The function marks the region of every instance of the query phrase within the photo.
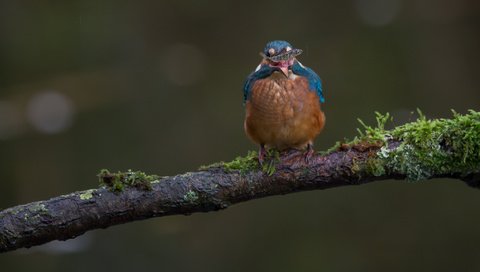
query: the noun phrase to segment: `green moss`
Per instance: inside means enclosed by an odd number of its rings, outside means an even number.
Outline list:
[[[226,170],[236,170],[240,171],[241,175],[249,171],[258,170],[259,168],[258,157],[258,153],[255,151],[249,151],[247,155],[248,156],[242,157],[240,156],[229,162],[224,163],[223,165]]]
[[[258,153],[255,151],[249,151],[245,157],[239,156],[235,158],[235,159],[229,162],[218,162],[210,165],[202,166],[198,170],[207,170],[213,168],[219,168],[217,167],[223,168],[228,171],[239,171],[242,175],[250,171],[259,170],[260,166],[258,162]]]
[[[35,202],[37,203],[31,203],[33,204],[29,206],[28,210],[30,213],[37,214],[44,214],[48,213],[48,210],[44,204],[40,202]]]
[[[81,200],[88,200],[92,198],[93,196],[93,192],[96,190],[92,189],[89,189],[91,190],[87,190],[81,193],[79,196]]]
[[[106,169],[102,169],[98,175],[100,184],[107,187],[112,191],[117,192],[121,192],[127,187],[134,187],[146,190],[152,190],[152,183],[157,181],[160,177],[156,175],[148,175],[143,172],[139,171],[133,171],[129,169],[127,172],[110,173],[110,171]]]
[[[37,203],[32,203],[32,204],[28,206],[27,212],[25,212],[23,218],[25,221],[30,220],[35,220],[39,218],[43,215],[48,214],[48,210],[45,205],[41,202],[35,202]]]
[[[248,151],[247,155],[243,157],[241,156],[236,157],[235,159],[229,162],[219,162],[209,165],[200,167],[199,170],[207,170],[213,168],[221,167],[228,171],[239,171],[243,175],[248,172],[252,171],[261,170],[265,173],[270,176],[274,174],[276,170],[276,166],[279,161],[280,163],[280,154],[277,150],[271,149],[266,151],[265,161],[262,166],[258,163],[258,153],[255,151]]]
[[[23,207],[21,206],[17,206],[15,207],[14,207],[7,209],[8,212],[13,215],[16,215],[23,210]]]
[[[350,168],[350,170],[354,173],[360,173],[364,171],[364,165],[360,163],[358,159],[354,157],[353,159],[352,157],[352,164]]]
[[[473,172],[480,170],[480,113],[470,110],[468,114],[464,115],[453,112],[453,119],[443,119],[429,120],[419,111],[420,116],[417,121],[400,126],[394,129],[391,133],[392,137],[403,141],[401,145],[392,151],[384,147],[378,155],[386,161],[386,165],[394,171],[406,174],[409,180],[418,180],[425,179],[434,175],[438,175],[450,173],[458,173],[462,175],[467,175]]]
[[[324,151],[322,151],[318,152],[322,155],[326,155],[339,150],[341,147],[343,143],[344,142],[338,141],[333,145],[333,146],[328,149]],[[345,142],[348,140],[343,141]]]
[[[357,119],[360,124],[361,124],[362,128],[357,128],[358,135],[352,140],[345,139],[342,141],[337,141],[335,145],[325,151],[318,152],[322,155],[326,155],[336,151],[349,149],[354,148],[360,150],[365,150],[369,149],[383,146],[386,141],[391,138],[389,131],[385,129],[385,125],[392,120],[392,118],[389,113],[383,114],[375,111],[376,119],[376,126],[370,126],[364,123],[364,121],[360,119]],[[358,168],[364,169],[364,167],[360,167]]]
[[[338,142],[323,154],[327,154],[335,151],[353,149],[363,152],[368,152],[368,158],[352,158],[351,171],[360,175],[380,176],[391,173],[404,175],[411,181],[426,179],[436,175],[455,173],[462,175],[467,175],[471,173],[480,171],[480,113],[470,110],[467,114],[463,115],[453,112],[453,119],[443,119],[429,120],[418,110],[419,117],[416,121],[388,130],[384,127],[393,118],[388,114],[381,114],[376,112],[376,125],[370,126],[359,120],[362,127],[358,129],[359,135],[351,141]],[[228,171],[238,171],[242,174],[252,171],[261,170],[270,176],[276,171],[276,163],[280,160],[277,152],[269,152],[268,158],[261,168],[258,162],[258,153],[252,150],[245,157],[238,157],[230,162],[222,162],[202,167],[202,170],[214,167],[222,167]],[[389,143],[395,143],[399,146],[389,146]]]
[[[189,190],[183,197],[185,201],[191,203],[195,203],[199,198],[199,197],[196,192],[195,192],[191,190]]]
[[[375,176],[381,176],[385,174],[386,174],[385,165],[384,161],[378,158],[370,158],[372,159],[368,159],[366,163],[366,169],[365,169],[368,174]]]
[[[363,127],[363,131],[360,129],[356,129],[359,133],[360,137],[357,138],[357,141],[374,141],[372,142],[380,141],[384,141],[387,133],[387,130],[385,130],[385,126],[388,122],[392,120],[392,118],[389,113],[384,114],[384,115],[378,112],[375,112],[376,118],[376,123],[378,123],[374,127],[366,125],[361,119],[357,119],[359,122]]]
[[[276,169],[276,165],[281,162],[280,157],[280,152],[276,150],[272,149],[267,151],[265,162],[262,165],[262,171],[268,175],[268,176],[272,176],[275,173]],[[258,157],[257,160],[258,162]]]
[[[223,162],[217,162],[207,165],[201,165],[198,170],[203,171],[208,170],[212,168],[216,168],[223,167],[225,163]]]
[[[368,126],[361,122],[364,130],[359,130],[359,135],[353,141],[339,146],[345,145],[351,148],[357,148],[368,143],[378,143],[378,149],[374,156],[370,156],[364,165],[352,165],[352,171],[364,171],[375,176],[379,176],[389,172],[406,175],[407,179],[413,181],[426,179],[436,175],[455,173],[466,175],[480,170],[480,113],[470,110],[467,114],[463,115],[453,112],[453,119],[439,119],[429,120],[418,110],[419,117],[416,121],[399,126],[391,130],[385,130],[385,123],[391,119],[388,114],[384,115],[377,113],[377,127]],[[390,140],[397,140],[402,142],[394,148],[388,146]]]

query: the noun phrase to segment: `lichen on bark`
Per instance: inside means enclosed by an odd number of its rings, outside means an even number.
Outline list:
[[[368,174],[379,176],[386,174],[396,174],[405,175],[408,181],[417,181],[427,179],[434,176],[450,173],[457,173],[462,177],[480,170],[480,113],[472,110],[465,115],[453,112],[453,119],[437,119],[429,120],[418,110],[419,116],[417,120],[397,127],[391,130],[384,129],[386,124],[391,119],[389,114],[376,113],[377,121],[377,126],[369,126],[360,121],[363,126],[363,130],[359,130],[359,136],[349,143],[341,144],[340,147],[376,146],[380,148],[360,166],[355,167],[360,171],[364,171]]]
[[[416,121],[388,130],[384,127],[391,117],[377,113],[377,124],[371,127],[364,124],[359,135],[351,142],[338,143],[326,153],[313,155],[311,159],[305,160],[304,151],[290,150],[274,153],[272,167],[266,170],[258,164],[257,154],[253,151],[244,157],[238,157],[230,162],[218,163],[198,171],[167,177],[160,177],[137,171],[111,173],[103,169],[99,175],[101,183],[100,188],[77,192],[10,208],[0,211],[0,252],[42,244],[52,240],[65,240],[81,235],[86,231],[153,217],[220,210],[234,204],[259,198],[309,190],[326,189],[341,186],[366,184],[370,182],[393,179],[410,180],[431,179],[436,177],[459,179],[474,187],[480,187],[480,112],[471,111],[463,115],[455,113],[452,119],[429,120],[422,115]]]

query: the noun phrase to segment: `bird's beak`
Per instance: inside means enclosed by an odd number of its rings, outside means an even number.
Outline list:
[[[280,63],[280,68],[284,75],[288,78],[289,75],[288,66],[283,65],[286,63],[290,64],[294,60],[296,56],[300,55],[303,51],[300,49],[293,49],[291,50],[274,56],[268,57],[263,54],[261,55],[265,58],[275,63]]]

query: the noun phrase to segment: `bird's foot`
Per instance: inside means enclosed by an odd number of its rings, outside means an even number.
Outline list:
[[[309,164],[312,158],[315,153],[314,148],[313,150],[313,146],[312,144],[308,144],[307,147],[307,149],[305,153],[304,154],[304,158],[306,163]]]
[[[266,151],[264,145],[260,145],[260,148],[258,154],[258,161],[261,166],[263,166],[264,160],[265,162]]]

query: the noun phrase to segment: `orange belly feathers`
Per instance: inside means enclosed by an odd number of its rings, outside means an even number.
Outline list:
[[[251,97],[246,103],[246,116],[244,124],[244,128],[247,135],[252,141],[260,145],[264,145],[268,148],[274,148],[278,150],[282,150],[290,148],[301,149],[305,149],[309,144],[313,144],[313,141],[322,130],[325,123],[325,115],[321,110],[319,98],[317,94],[309,90],[307,79],[295,75],[291,72],[288,78],[279,72],[274,72],[269,79],[263,79],[256,81],[251,91]]]

